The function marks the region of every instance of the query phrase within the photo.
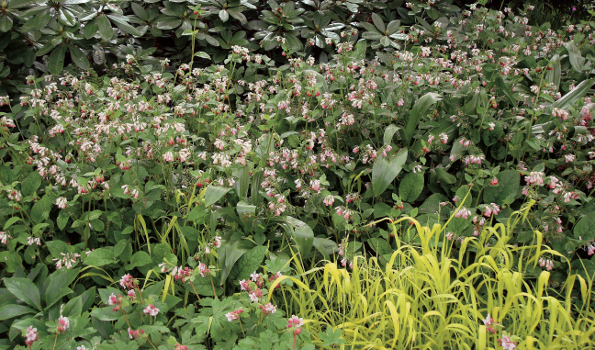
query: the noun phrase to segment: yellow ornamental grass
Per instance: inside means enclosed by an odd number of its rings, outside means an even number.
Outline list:
[[[299,284],[299,289],[281,288],[281,292],[271,293],[268,298],[283,298],[289,314],[299,314],[315,338],[328,327],[341,330],[346,342],[341,349],[502,349],[498,342],[504,333],[517,343],[516,349],[595,349],[595,313],[591,307],[592,281],[570,274],[561,290],[548,289],[550,273],[544,270],[536,280],[530,282],[524,277],[527,266],[535,267],[541,254],[557,254],[552,249],[541,250],[542,239],[540,232],[535,232],[534,246],[517,247],[507,244],[513,229],[526,213],[523,209],[509,220],[507,225],[499,224],[484,230],[479,237],[467,237],[460,243],[458,256],[452,256],[453,242],[446,239],[444,227],[435,224],[431,229],[410,218],[404,219],[413,223],[421,242],[419,246],[399,244],[387,263],[383,264],[377,257],[354,257],[352,269],[341,268],[335,263],[329,262],[305,272],[298,259],[294,259],[303,284]],[[583,306],[580,310],[575,306],[577,296]],[[489,239],[497,244],[486,246]]]

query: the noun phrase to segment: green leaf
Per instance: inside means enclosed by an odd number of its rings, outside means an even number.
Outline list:
[[[243,256],[239,259],[230,272],[229,277],[232,281],[236,281],[250,278],[250,274],[259,269],[266,255],[268,248],[267,246],[256,246],[249,251],[242,255]]]
[[[13,21],[12,18],[11,18],[6,15],[1,15],[0,18],[0,32],[7,32],[11,29],[13,25]]]
[[[60,254],[65,254],[74,251],[74,247],[67,244],[63,241],[59,240],[51,240],[53,241],[48,241],[47,240],[46,245],[51,254],[52,258],[62,258],[64,257]]]
[[[98,20],[95,18],[88,22],[87,22],[83,30],[83,33],[86,39],[91,39],[97,33],[98,27],[98,23],[97,25]]]
[[[485,204],[494,203],[501,205],[507,202],[510,204],[519,192],[521,185],[521,178],[519,173],[514,170],[506,170],[497,174],[498,184],[494,186],[488,184],[484,190],[483,200]]]
[[[239,240],[233,242],[230,244],[224,244],[219,250],[219,267],[221,271],[220,276],[220,281],[221,285],[225,282],[231,271],[233,267],[240,258],[248,251],[254,247],[254,243],[247,240]],[[210,287],[210,281],[209,284]],[[211,293],[212,296],[212,290]]]
[[[403,201],[408,202],[412,202],[416,200],[419,196],[423,190],[424,186],[424,177],[422,173],[414,173],[412,172],[407,174],[399,184],[399,195]]]
[[[64,296],[73,292],[68,286],[75,280],[79,273],[79,269],[62,269],[58,270],[49,276],[44,283],[42,291],[45,291],[45,298],[47,306],[48,307],[52,305],[58,301]]]
[[[116,257],[115,259],[114,251],[113,247],[102,247],[104,248],[99,248],[90,253],[88,257],[85,258],[83,262],[85,265],[96,266],[98,267],[117,262]]]
[[[198,222],[199,223],[203,223],[210,213],[210,210],[204,205],[198,205],[193,208],[188,215],[187,218],[188,221]]]
[[[40,200],[34,204],[31,210],[31,218],[34,223],[39,223],[49,218],[49,213],[53,204],[50,202],[50,198],[47,194]]]
[[[373,13],[371,17],[374,24],[379,31],[384,34],[386,31],[386,27],[383,21],[378,14],[374,13]]]
[[[77,47],[70,43],[69,48],[73,62],[79,67],[84,70],[88,70],[90,67],[90,63],[86,55]]]
[[[592,214],[582,217],[574,227],[573,231],[576,239],[580,239],[583,241],[587,242],[595,239],[595,230],[593,229],[595,226],[595,215]]]
[[[113,307],[109,306],[109,307],[102,308],[98,308],[94,309],[91,313],[91,316],[96,317],[98,320],[103,321],[115,321],[119,319],[121,315],[121,312],[117,311],[113,311]]]
[[[513,106],[517,106],[517,102],[512,93],[512,91],[509,86],[509,85],[505,83],[502,77],[498,77],[496,81],[496,82],[498,86],[503,92]]]
[[[7,320],[19,316],[30,313],[36,313],[35,310],[23,305],[12,304],[8,304],[0,307],[0,321]]]
[[[390,145],[393,137],[394,135],[400,128],[393,124],[390,124],[385,130],[384,134],[383,141],[385,145]]]
[[[106,15],[102,14],[101,16],[97,17],[97,24],[99,31],[100,34],[103,40],[110,40],[113,36],[113,30],[110,22]]]
[[[437,177],[440,181],[449,184],[453,185],[452,184],[456,183],[456,177],[452,174],[448,173],[445,169],[441,168],[437,168],[435,169]]]
[[[552,104],[552,108],[559,108],[566,109],[571,106],[575,106],[578,101],[587,94],[589,90],[593,85],[595,78],[590,78],[592,79],[587,79],[582,82],[571,91],[558,100]]]
[[[410,113],[409,117],[405,131],[405,136],[404,141],[406,145],[410,145],[411,141],[414,132],[419,126],[421,118],[425,115],[431,106],[442,99],[440,95],[436,93],[426,93],[415,103]]]
[[[82,309],[83,305],[81,296],[77,296],[66,303],[62,311],[62,315],[65,317],[73,317],[75,318],[80,316],[82,312]]]
[[[205,206],[209,206],[213,204],[219,200],[233,188],[220,187],[216,186],[209,186],[206,191],[205,196]]]
[[[372,183],[374,195],[378,196],[384,192],[400,172],[407,159],[408,149],[403,147],[398,153],[393,156],[386,156],[388,157],[379,156],[373,166],[372,175]]]
[[[134,268],[135,267],[139,267],[147,265],[153,262],[152,258],[145,252],[144,251],[140,251],[138,252],[137,252],[131,257],[130,264],[126,265],[126,270],[130,270]]]
[[[287,216],[282,219],[284,223],[290,227],[283,225],[281,226],[292,236],[296,243],[299,251],[304,259],[309,253],[312,247],[314,236],[312,229],[304,222],[290,216]]]
[[[6,221],[4,225],[3,230],[7,230],[9,228],[15,223],[18,221],[22,220],[21,218],[14,216],[16,217],[12,217]]]
[[[34,307],[41,311],[40,294],[38,289],[36,285],[30,280],[26,278],[14,277],[9,279],[7,278],[4,279],[4,283],[7,289],[16,297],[29,305]]]
[[[50,55],[48,63],[48,68],[51,74],[59,74],[62,70],[64,66],[65,54],[68,46],[62,44],[54,48]]]

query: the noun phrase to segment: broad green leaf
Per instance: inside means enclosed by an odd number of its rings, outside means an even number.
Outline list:
[[[425,115],[431,106],[442,99],[440,95],[436,93],[426,93],[415,103],[410,113],[407,123],[405,131],[405,136],[404,141],[406,145],[410,145],[414,132],[419,126],[421,118]]]
[[[85,258],[83,262],[85,265],[96,266],[98,267],[117,262],[116,257],[115,259],[114,251],[113,247],[105,247],[96,249],[92,252]]]
[[[237,262],[232,269],[229,275],[230,279],[235,282],[239,280],[248,279],[250,278],[250,274],[254,272],[259,269],[266,255],[268,248],[267,246],[256,246],[249,251],[242,255],[242,256]]]
[[[243,199],[247,200],[247,194],[249,186],[251,181],[251,177],[250,172],[251,168],[247,166],[238,169],[234,169],[232,172],[233,176],[237,177],[234,186],[239,197]]]
[[[6,221],[4,225],[3,230],[7,230],[9,228],[15,223],[18,221],[23,220],[19,217],[15,217],[17,216],[13,217],[12,217]]]
[[[0,307],[0,321],[7,320],[19,316],[30,313],[37,313],[37,311],[28,307],[23,305],[12,304],[8,304]]]
[[[424,178],[423,174],[419,172],[415,173],[411,172],[406,175],[400,183],[398,189],[400,198],[406,202],[412,202],[416,200],[419,196],[423,190],[424,186]]]
[[[64,66],[65,55],[68,45],[61,44],[54,48],[51,52],[48,63],[48,68],[51,74],[59,74],[62,70]]]
[[[213,204],[219,200],[233,188],[220,187],[216,186],[209,186],[206,191],[205,196],[205,206],[209,206]]]
[[[57,302],[64,296],[73,292],[67,287],[71,285],[78,275],[80,269],[60,269],[51,274],[44,282],[42,289],[42,293],[45,293],[46,306],[50,306]]]
[[[307,224],[302,221],[297,219],[290,216],[287,216],[282,218],[283,223],[282,227],[292,236],[296,243],[299,251],[302,257],[305,258],[309,253],[313,244],[314,234],[311,228]]]
[[[578,72],[582,72],[586,59],[581,55],[580,48],[576,45],[574,41],[570,41],[564,44],[568,52],[569,56],[569,60],[573,68]]]
[[[574,227],[573,231],[576,239],[580,239],[583,241],[587,242],[595,239],[595,215],[592,214],[582,217]]]
[[[383,139],[383,143],[386,145],[390,145],[393,137],[394,135],[400,128],[393,124],[390,124],[385,130]]]
[[[219,254],[219,267],[221,271],[220,276],[220,281],[221,285],[223,285],[237,261],[248,251],[254,247],[254,243],[247,240],[238,240],[231,243],[222,245],[218,252]]]
[[[483,198],[485,204],[494,203],[500,205],[504,204],[506,202],[511,202],[516,196],[519,193],[521,185],[521,177],[517,170],[506,170],[497,174],[498,184],[494,186],[488,184],[485,188]]]
[[[109,305],[109,307],[100,308],[96,308],[91,312],[91,316],[96,317],[98,320],[103,321],[115,321],[119,319],[121,317],[122,313],[118,311],[113,311],[113,307]]]
[[[4,283],[9,292],[10,292],[16,297],[29,305],[34,307],[41,311],[42,310],[41,306],[40,295],[39,291],[36,285],[30,280],[26,278],[15,277],[11,278],[5,278]]]
[[[374,195],[378,196],[384,192],[400,172],[407,159],[408,149],[403,147],[399,152],[392,156],[382,157],[384,156],[379,156],[373,166],[372,175],[372,183]]]
[[[507,98],[512,105],[515,106],[517,105],[517,102],[513,95],[512,91],[509,86],[509,85],[505,83],[502,77],[498,77],[496,81],[497,84],[499,88],[500,88]]]
[[[75,317],[75,318],[80,316],[83,310],[82,311],[83,304],[81,296],[77,296],[66,303],[62,311],[62,315],[65,317]]]
[[[144,251],[140,251],[138,252],[137,252],[131,257],[130,264],[126,265],[126,270],[130,270],[134,268],[135,267],[139,267],[147,265],[153,262],[152,258],[145,252]]]
[[[571,91],[558,100],[553,103],[551,107],[556,108],[568,109],[568,107],[573,106],[583,97],[587,94],[590,89],[595,81],[595,78],[587,79],[578,85]]]
[[[196,205],[190,212],[187,217],[187,220],[200,223],[204,222],[210,213],[210,211],[207,206],[203,205]]]

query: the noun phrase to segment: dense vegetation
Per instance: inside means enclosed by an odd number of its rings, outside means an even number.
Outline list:
[[[595,22],[586,20],[563,24],[529,22],[535,7],[488,9],[485,3],[457,7],[450,1],[375,2],[349,1],[258,2],[188,1],[103,2],[95,1],[31,2],[14,0],[2,4],[0,48],[7,54],[1,69],[5,96],[0,98],[0,270],[4,287],[0,289],[0,348],[57,349],[312,349],[316,348],[437,349],[584,349],[594,345],[595,193],[595,99]]]

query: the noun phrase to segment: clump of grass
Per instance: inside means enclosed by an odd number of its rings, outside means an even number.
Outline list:
[[[560,255],[551,249],[542,249],[542,234],[535,230],[534,245],[519,247],[507,244],[517,223],[525,218],[527,210],[516,212],[506,225],[500,223],[485,229],[479,237],[467,237],[461,242],[455,257],[452,242],[445,237],[445,226],[422,227],[414,218],[400,219],[412,222],[419,235],[421,244],[415,245],[397,243],[398,247],[385,265],[377,258],[355,257],[352,270],[345,269],[332,262],[305,271],[299,261],[296,265],[304,285],[298,289],[283,288],[273,296],[284,299],[289,313],[299,313],[314,336],[328,327],[342,330],[348,348],[373,349],[499,349],[498,340],[504,335],[510,336],[520,349],[584,349],[595,345],[595,313],[591,306],[593,280],[570,274],[559,292],[548,288],[551,273],[542,270],[533,281],[525,271],[536,268],[539,259],[543,254]],[[483,321],[492,317],[493,323]]]

